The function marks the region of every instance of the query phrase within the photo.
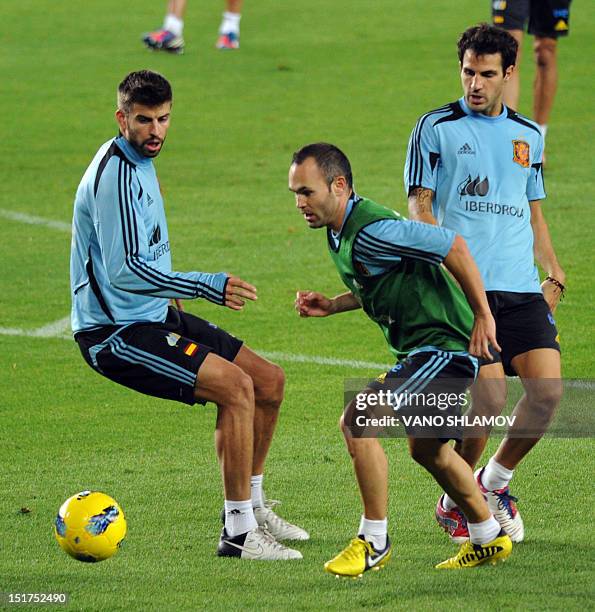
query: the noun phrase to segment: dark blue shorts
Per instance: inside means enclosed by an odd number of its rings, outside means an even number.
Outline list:
[[[567,35],[569,30],[569,14],[570,0],[492,0],[492,18],[495,25],[507,30],[524,30],[528,20],[528,33],[543,38],[556,38]]]
[[[444,442],[450,439],[460,439],[462,435],[461,423],[456,421],[468,407],[467,389],[475,380],[479,367],[477,359],[466,352],[443,351],[433,347],[422,347],[397,364],[389,371],[369,383],[363,394],[387,399],[390,395],[389,406],[385,400],[379,404],[377,400],[365,407],[363,397],[358,408],[358,397],[348,405],[344,415],[344,422],[354,437],[368,437],[385,436],[387,432],[374,432],[374,427],[367,425],[377,418],[383,423],[382,417],[393,417],[399,420],[401,430],[411,437],[437,438]],[[389,436],[398,437],[399,432],[397,427]]]
[[[75,337],[84,358],[93,369],[110,380],[142,393],[156,397],[178,401],[188,404],[207,402],[195,398],[195,386],[200,367],[210,351],[229,361],[234,360],[242,345],[242,341],[207,321],[188,313],[170,307],[165,323],[137,323],[125,326],[106,326],[86,332],[78,332]]]
[[[517,375],[511,363],[513,358],[528,351],[541,348],[550,348],[560,351],[558,333],[553,316],[541,293],[521,293],[494,291],[488,291],[486,295],[496,324],[496,336],[502,352],[491,351],[495,361],[482,361],[480,365],[487,365],[491,363],[502,362],[506,374],[510,376]]]

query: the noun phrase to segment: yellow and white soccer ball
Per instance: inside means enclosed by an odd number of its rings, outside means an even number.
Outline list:
[[[127,525],[122,509],[114,499],[104,493],[93,491],[83,491],[65,500],[59,510],[55,522],[55,536],[62,549],[75,559],[86,562],[96,562],[104,560],[115,554],[120,547],[127,531]]]

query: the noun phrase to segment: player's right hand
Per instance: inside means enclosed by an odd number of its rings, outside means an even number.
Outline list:
[[[469,349],[469,353],[475,356],[484,358],[493,362],[493,357],[490,352],[490,344],[496,351],[501,352],[501,348],[498,343],[496,337],[496,327],[494,319],[491,313],[480,315],[476,314],[470,340]]]
[[[324,317],[332,314],[332,300],[320,293],[309,291],[298,291],[296,295],[295,308],[300,317]]]
[[[246,300],[256,301],[257,299],[256,288],[252,285],[233,275],[229,275],[225,289],[225,300],[224,305],[229,308],[235,310],[242,310]]]
[[[552,314],[554,314],[557,307],[560,299],[562,296],[562,291],[557,285],[546,279],[541,285],[542,292],[545,300]]]

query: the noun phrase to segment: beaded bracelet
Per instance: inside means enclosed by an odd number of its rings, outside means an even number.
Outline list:
[[[556,279],[550,276],[547,276],[544,280],[549,281],[555,285],[559,289],[561,293],[561,297],[564,297],[565,293],[565,285]]]

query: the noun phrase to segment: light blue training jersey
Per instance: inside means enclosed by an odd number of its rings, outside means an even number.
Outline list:
[[[481,272],[486,291],[541,292],[533,251],[533,233],[530,223],[529,202],[545,198],[542,169],[543,139],[537,124],[504,106],[501,115],[490,117],[471,111],[462,99],[425,114],[418,121],[410,137],[404,173],[405,190],[408,194],[414,186],[434,190],[433,213],[440,225],[452,229],[464,237]]]
[[[71,320],[73,333],[106,325],[124,325],[136,322],[163,322],[166,318],[169,298],[205,298],[217,304],[223,304],[227,275],[198,272],[181,273],[172,271],[170,249],[166,219],[158,181],[152,160],[139,154],[121,135],[102,145],[84,174],[77,191],[74,206],[70,265],[72,306]]]

